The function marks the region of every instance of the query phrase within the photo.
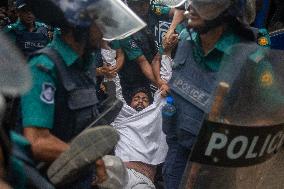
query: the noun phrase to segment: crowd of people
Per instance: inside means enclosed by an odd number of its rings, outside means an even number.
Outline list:
[[[0,35],[16,46],[21,56],[17,57],[25,60],[31,77],[31,87],[24,93],[19,95],[4,93],[6,101],[6,109],[0,132],[0,188],[6,189],[55,188],[79,188],[163,189],[179,189],[191,153],[200,130],[212,106],[212,102],[223,67],[223,58],[234,54],[227,50],[239,44],[251,46],[257,49],[284,48],[282,29],[284,25],[283,3],[279,0],[178,0],[175,7],[166,0],[88,0],[84,1],[46,0],[10,0],[0,5]],[[264,82],[258,86],[257,91],[274,91],[273,72],[268,62],[261,59],[263,51],[245,51],[240,56],[249,58],[256,65],[254,79]],[[170,125],[166,123],[163,114],[163,108],[168,102],[166,97],[172,97],[176,112]],[[268,33],[276,30],[280,31],[274,40]],[[277,104],[282,105],[284,101],[278,97]],[[3,62],[9,65],[9,60],[3,58]],[[269,97],[263,97],[263,101],[270,101]]]

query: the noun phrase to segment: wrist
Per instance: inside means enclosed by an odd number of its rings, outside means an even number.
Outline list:
[[[102,67],[100,67],[96,69],[97,75],[97,76],[101,76],[104,75]]]
[[[165,50],[162,55],[167,55],[165,56],[171,57],[171,52],[173,51],[169,50]]]

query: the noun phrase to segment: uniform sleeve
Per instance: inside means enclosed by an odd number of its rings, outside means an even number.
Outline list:
[[[14,30],[14,26],[13,25],[9,25],[5,27],[2,29],[2,32],[8,36],[12,41],[16,41],[16,38]]]
[[[260,29],[258,30],[257,39],[257,43],[261,46],[270,48],[269,47],[271,46],[271,42],[269,32],[265,29]]]
[[[164,6],[157,4],[153,3],[151,6],[152,12],[156,14],[158,16],[164,15],[168,15],[171,9],[170,7]]]
[[[126,55],[129,61],[130,59],[130,61],[134,60],[143,55],[143,52],[134,40],[130,37],[127,38],[120,41],[121,47]]]
[[[42,55],[38,57],[34,58],[29,62],[33,79],[33,84],[29,92],[22,96],[21,99],[22,117],[23,123],[23,127],[27,127],[31,126],[35,127],[52,129],[53,125],[55,97],[56,88],[54,78],[46,71],[41,70],[37,65],[50,61],[46,56],[44,59]],[[47,69],[49,68],[44,68]]]
[[[118,49],[122,48],[120,46],[119,40],[115,40],[110,43],[110,47],[115,50]]]

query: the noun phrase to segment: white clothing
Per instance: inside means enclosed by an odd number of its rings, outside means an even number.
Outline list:
[[[155,94],[153,103],[149,106],[140,112],[138,112],[134,109],[127,105],[125,101],[122,96],[120,83],[117,79],[116,83],[117,87],[117,97],[124,102],[124,106],[119,114],[112,124],[113,126],[118,132],[120,136],[120,139],[115,149],[115,155],[121,158],[124,162],[133,161],[139,161],[144,163],[153,165],[157,165],[164,162],[168,149],[166,141],[166,137],[162,130],[162,117],[161,112],[162,108],[166,102],[164,98],[161,97],[159,91]],[[172,61],[166,56],[162,56],[161,69],[161,76],[166,80],[170,79],[172,70],[171,67]]]
[[[129,179],[127,185],[123,188],[126,189],[155,189],[155,186],[151,180],[144,175],[138,172],[133,169],[127,169]]]

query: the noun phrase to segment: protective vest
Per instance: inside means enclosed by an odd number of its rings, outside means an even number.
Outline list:
[[[216,85],[217,76],[218,72],[214,72],[206,70],[196,63],[193,57],[193,49],[192,44],[188,41],[184,40],[179,43],[174,61],[175,65],[173,69],[173,74],[169,84],[172,93],[171,94],[174,98],[177,110],[176,133],[172,133],[169,135],[176,135],[182,144],[189,148],[193,145],[195,137],[197,136],[202,125],[204,119],[206,115],[210,110],[213,96]],[[190,133],[187,135],[183,133]]]
[[[178,138],[180,144],[190,149],[194,143],[205,118],[210,113],[217,85],[220,78],[218,78],[220,72],[212,72],[201,67],[195,60],[193,56],[193,49],[194,47],[191,41],[184,40],[179,43],[175,57],[172,77],[169,83],[171,90],[171,95],[174,97],[177,110],[176,129],[174,133],[170,133],[169,136]],[[248,58],[258,47],[257,43],[250,41],[244,41],[243,44],[252,45],[244,54],[243,51],[239,52],[235,52],[231,56],[235,57],[230,60],[230,64],[240,65],[235,71],[235,75],[239,73],[241,67],[240,63],[246,63]],[[226,72],[226,70],[222,70],[222,72]],[[226,81],[230,81],[229,77]]]
[[[151,65],[151,63],[154,57],[157,52],[157,48],[156,48],[152,33],[146,29],[143,30],[131,36],[137,46],[142,50],[143,54],[146,58]],[[142,72],[142,71],[139,65],[133,60],[131,61],[126,58],[125,63],[120,73],[120,76],[122,80],[125,78],[129,84],[138,85],[149,82],[148,80]]]
[[[97,106],[99,102],[96,93],[96,76],[95,78],[96,65],[92,64],[87,70],[83,68],[76,61],[72,66],[67,67],[64,62],[60,55],[54,50],[50,48],[44,48],[35,54],[43,54],[48,56],[54,63],[56,67],[57,71],[57,76],[59,80],[58,85],[56,89],[55,100],[55,106],[54,125],[52,131],[53,134],[59,138],[64,141],[69,141],[87,127],[91,123],[96,119],[99,113]]]
[[[16,45],[21,49],[25,56],[28,56],[32,53],[44,47],[48,44],[49,40],[47,36],[47,28],[43,26],[40,26],[36,31],[32,32],[15,30],[16,38]]]

